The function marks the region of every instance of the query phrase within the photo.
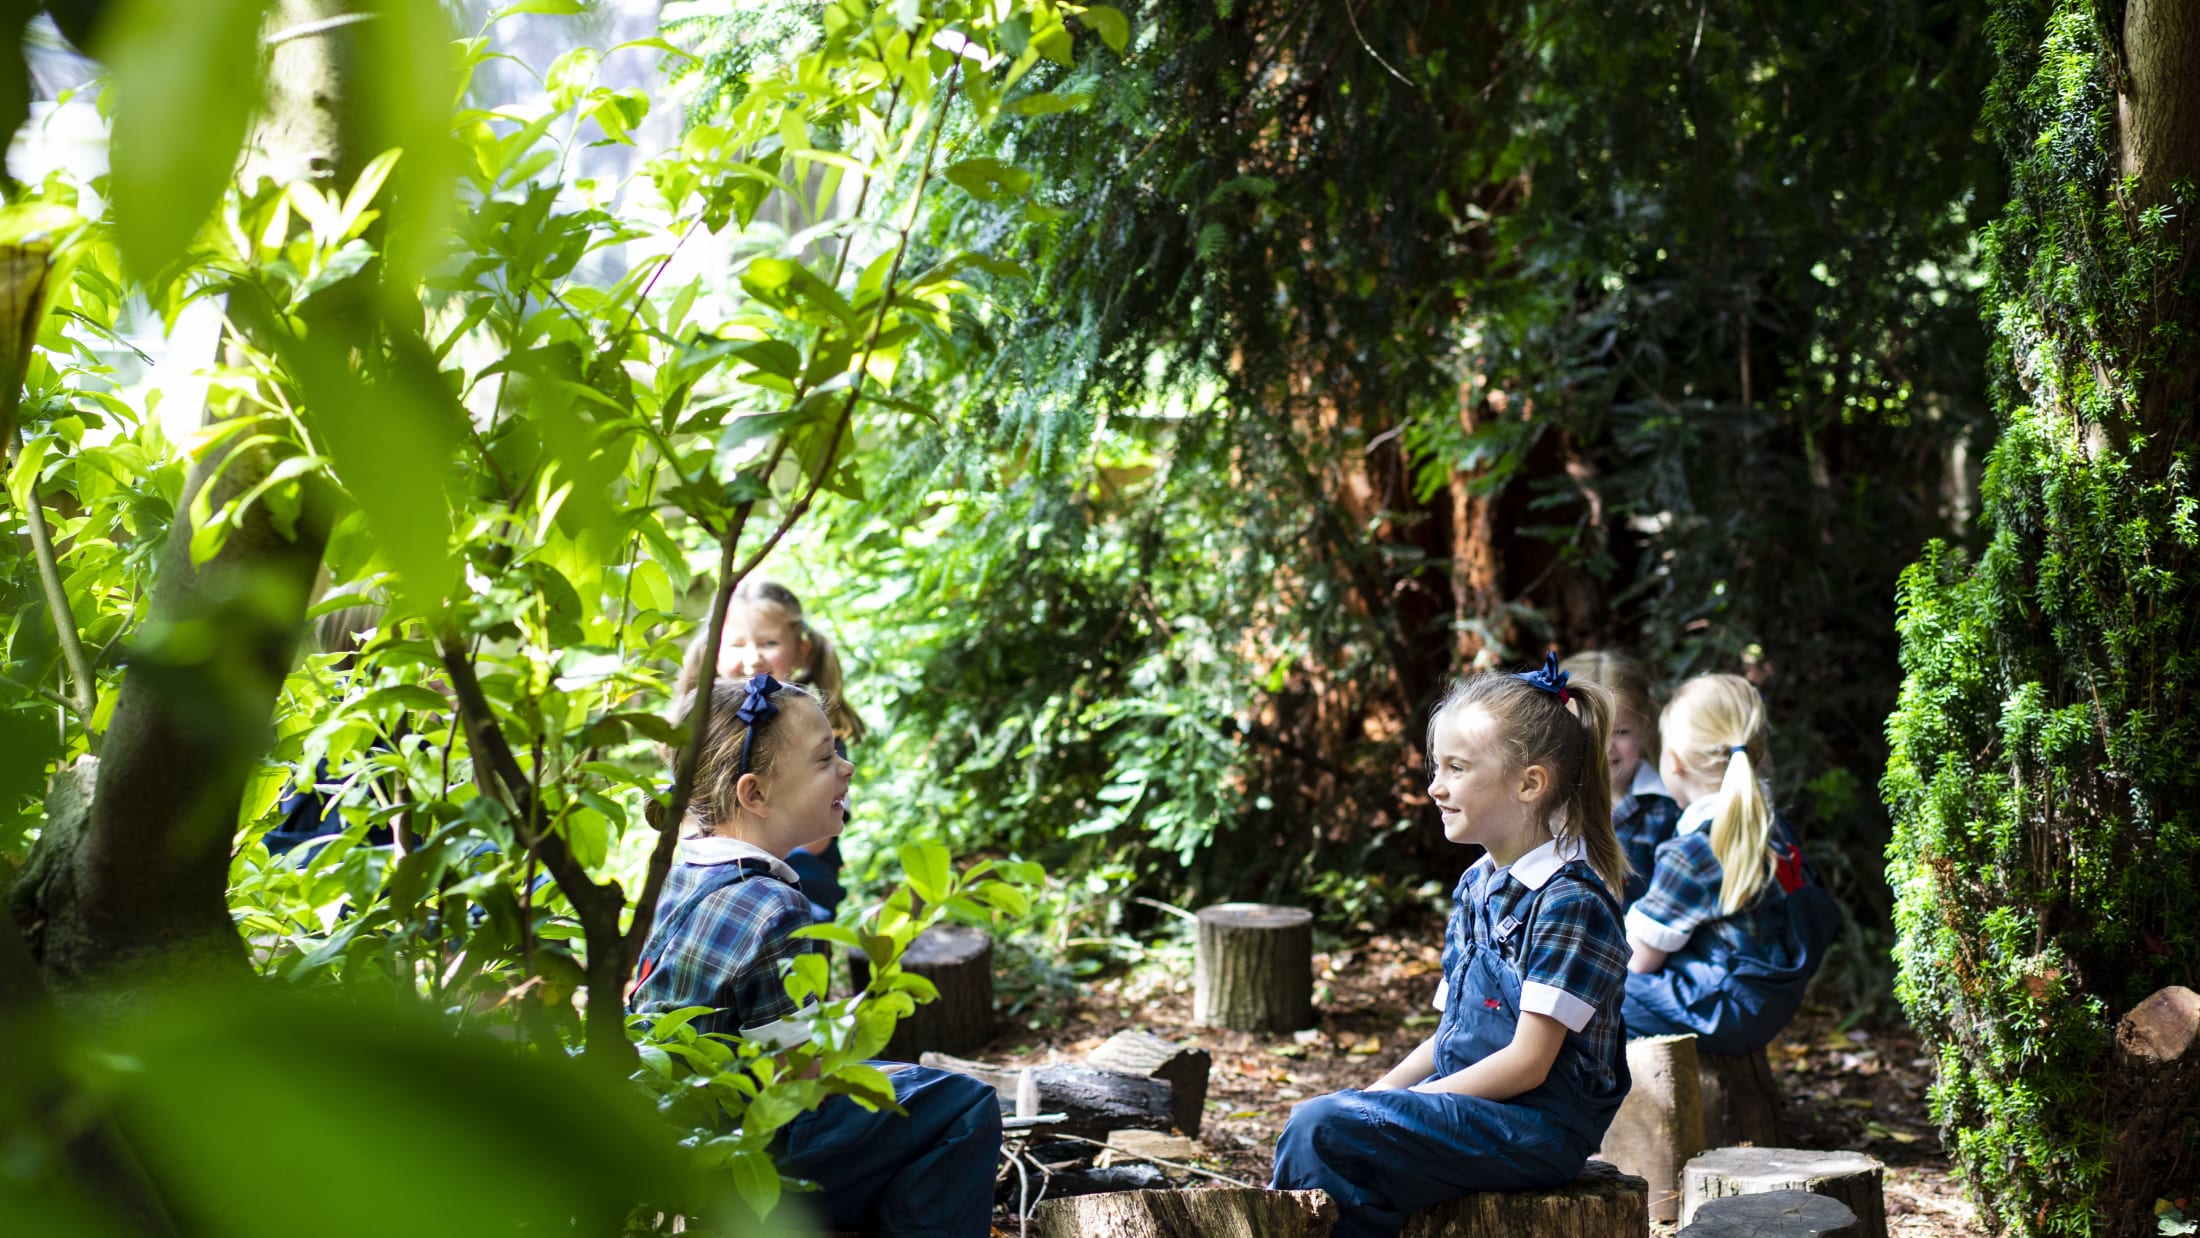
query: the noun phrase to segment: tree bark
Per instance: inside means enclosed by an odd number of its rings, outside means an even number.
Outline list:
[[[1641,1178],[1628,1175],[1603,1162],[1591,1161],[1576,1181],[1556,1190],[1507,1192],[1486,1191],[1443,1203],[1408,1218],[1401,1238],[1574,1238],[1648,1234],[1647,1186]]]
[[[1762,1049],[1752,1054],[1728,1055],[1698,1053],[1699,1087],[1703,1115],[1702,1148],[1718,1148],[1742,1144],[1773,1146],[1781,1144],[1780,1097],[1767,1054]]]
[[[127,985],[133,976],[157,977],[164,983],[201,975],[242,975],[246,956],[226,906],[228,866],[245,780],[268,739],[275,702],[295,656],[332,516],[324,492],[309,487],[304,508],[289,528],[278,527],[262,503],[238,520],[223,548],[202,565],[191,563],[190,504],[211,485],[215,508],[250,489],[283,458],[270,450],[218,448],[193,464],[161,557],[144,623],[136,633],[99,766],[97,788],[80,832],[43,834],[10,898],[11,910],[44,974],[60,995]],[[277,61],[276,111],[262,131],[262,145],[272,150],[310,141],[300,155],[322,179],[348,184],[363,161],[332,101],[343,97],[338,54],[293,66]],[[341,27],[315,39],[341,43],[351,36]],[[290,11],[319,15],[323,9],[299,2]]]
[[[1236,903],[1206,907],[1197,913],[1194,990],[1194,1023],[1244,1031],[1287,1031],[1307,1027],[1312,1023],[1312,913],[1298,908]]]
[[[914,1062],[927,1053],[967,1053],[984,1045],[992,1036],[994,1017],[993,947],[990,937],[982,930],[960,925],[937,925],[918,936],[900,958],[903,971],[929,979],[939,992],[935,1001],[918,1005],[910,1016],[899,1023],[883,1056],[889,1059]],[[866,983],[869,961],[851,954],[851,967],[858,989]]]
[[[1088,1064],[1105,1070],[1169,1083],[1172,1094],[1172,1112],[1177,1129],[1188,1138],[1198,1139],[1201,1128],[1211,1069],[1211,1056],[1206,1049],[1176,1044],[1149,1033],[1128,1030],[1116,1034],[1086,1056]]]
[[[1681,1204],[1681,1178],[1684,1165],[1704,1149],[1705,1116],[1695,1035],[1645,1037],[1627,1042],[1626,1051],[1632,1086],[1605,1135],[1600,1156],[1624,1173],[1642,1177],[1648,1185],[1648,1215],[1653,1221],[1670,1222],[1678,1218]]]
[[[1337,1216],[1336,1205],[1324,1191],[1285,1192],[1235,1188],[1211,1190],[1121,1192],[1047,1201],[1034,1211],[1030,1230],[1034,1238],[1327,1238]]]
[[[1070,1063],[1014,1068],[967,1060],[929,1051],[920,1058],[924,1066],[965,1074],[995,1088],[1001,1099],[1004,1114],[1013,1114],[1018,1094],[1027,1075],[1036,1092],[1037,1112],[1066,1114],[1062,1124],[1047,1127],[1045,1133],[1075,1134],[1104,1142],[1109,1132],[1123,1130],[1169,1131],[1175,1123],[1171,1085],[1161,1080],[1143,1078]]]

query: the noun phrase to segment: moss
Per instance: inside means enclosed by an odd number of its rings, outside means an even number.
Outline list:
[[[1892,754],[1882,788],[1896,822],[1888,873],[1897,897],[1899,999],[1938,1053],[1941,1077],[1931,1099],[1955,1158],[1997,1228],[2023,1234],[2152,1232],[2138,1207],[2189,1182],[2135,1182],[2112,1164],[2117,1113],[2107,1063],[2115,1019],[2150,992],[2200,973],[2200,923],[2189,912],[2200,863],[2200,724],[2193,708],[2200,594],[2189,470],[2190,408],[2148,409],[2141,397],[2151,376],[2192,372],[2194,277],[2170,221],[2189,212],[2195,194],[2180,184],[2171,203],[2142,206],[2116,172],[2114,13],[2090,3],[2000,3],[1989,26],[2002,62],[1985,117],[2011,168],[2012,201],[1984,236],[2000,435],[1982,487],[1987,545],[1974,563],[1938,544],[1903,576],[1899,597],[1904,687],[1889,726]]]

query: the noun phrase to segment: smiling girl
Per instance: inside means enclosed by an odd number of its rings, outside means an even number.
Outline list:
[[[1609,695],[1594,685],[1573,686],[1551,658],[1537,673],[1480,675],[1457,683],[1433,715],[1428,738],[1435,768],[1429,786],[1448,840],[1486,849],[1459,882],[1446,934],[1438,1030],[1370,1088],[1333,1093],[1296,1106],[1278,1145],[1273,1187],[1327,1190],[1339,1205],[1338,1238],[1396,1235],[1414,1211],[1477,1191],[1544,1189],[1578,1177],[1629,1087],[1619,1014],[1628,954],[1615,897],[1626,867],[1611,822],[1611,796],[1604,761],[1612,708]]]

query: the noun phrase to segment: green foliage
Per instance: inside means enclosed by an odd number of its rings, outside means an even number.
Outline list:
[[[1028,191],[1029,175],[963,148],[1001,115],[1000,98],[1037,64],[1065,65],[1076,6],[913,2],[811,6],[802,35],[759,57],[685,135],[619,186],[562,184],[566,165],[591,141],[633,146],[650,98],[602,81],[605,56],[689,56],[665,40],[566,54],[548,69],[539,109],[452,91],[497,55],[489,33],[510,15],[578,12],[577,4],[522,2],[452,43],[432,6],[394,0],[359,24],[359,96],[375,104],[339,181],[232,176],[259,93],[257,6],[192,30],[212,51],[119,88],[109,214],[82,220],[65,180],[25,189],[6,205],[0,239],[37,238],[60,286],[31,359],[2,532],[13,547],[34,503],[51,526],[66,607],[46,606],[33,555],[1,559],[0,789],[0,850],[21,862],[48,774],[101,747],[124,683],[192,659],[237,671],[261,650],[205,619],[148,627],[151,579],[169,541],[188,553],[161,570],[251,568],[270,544],[313,550],[326,573],[324,646],[281,681],[269,749],[245,774],[227,897],[256,969],[297,988],[393,994],[554,1061],[583,1048],[594,1067],[632,1070],[760,1213],[778,1196],[766,1146],[786,1118],[835,1094],[890,1101],[866,1057],[930,987],[895,964],[910,937],[941,917],[1007,922],[1027,913],[1037,868],[1003,859],[955,871],[947,851],[914,838],[894,854],[909,891],[817,935],[870,952],[870,989],[815,1011],[816,1046],[782,1058],[621,1021],[622,991],[663,878],[685,789],[665,759],[689,734],[663,721],[666,689],[702,599],[723,597],[825,494],[858,499],[877,464],[854,449],[880,419],[924,420],[936,371],[958,363],[952,334],[1014,268],[986,249],[911,244],[943,197]],[[172,332],[193,312],[219,319],[204,431],[171,445],[119,352],[133,303]],[[274,856],[263,842],[285,791],[317,787],[331,806],[332,843]],[[174,15],[141,10],[111,30],[120,64],[173,53]],[[683,250],[708,252],[729,271],[723,287],[673,272]],[[88,676],[64,667],[55,635],[65,624],[93,651]],[[304,618],[265,589],[247,599],[280,631]],[[179,97],[206,91],[210,123],[178,127]],[[787,978],[798,998],[825,992],[808,963]],[[543,1205],[574,1221],[597,1213],[553,1191]],[[616,1157],[576,1180],[620,1183]],[[619,1200],[657,1189],[636,1173]]]
[[[1179,901],[1303,891],[1317,874],[1345,874],[1394,907],[1457,862],[1420,809],[1420,725],[1446,678],[1473,658],[1516,659],[1543,644],[1631,643],[1672,677],[1740,665],[1761,680],[1777,712],[1781,772],[1797,816],[1861,920],[1884,934],[1883,817],[1872,796],[1835,794],[1883,762],[1894,576],[1925,538],[1957,529],[1945,495],[1950,456],[1985,420],[1970,234],[1999,198],[1974,111],[1987,49],[1966,5],[1901,4],[1873,23],[1816,5],[1399,5],[1339,8],[1171,1],[1140,5],[1126,49],[1034,71],[1002,106],[1031,119],[980,135],[990,156],[1037,174],[1029,192],[943,203],[928,240],[1009,233],[1030,285],[991,284],[988,311],[955,324],[961,369],[939,403],[949,419],[881,425],[881,482],[809,544],[811,582],[860,663],[851,681],[894,722],[880,757],[901,817],[947,836],[1075,864],[1116,856],[1143,868],[1145,890]],[[1876,947],[1862,954],[1854,1000],[1885,986]],[[1346,924],[1379,910],[1322,900]]]
[[[2013,202],[1985,235],[2000,440],[1988,462],[1983,523],[1991,539],[1975,560],[1938,544],[1902,578],[1903,686],[1889,732],[1894,749],[1882,788],[1898,822],[1888,872],[1898,896],[1900,999],[1942,1063],[1933,1103],[1955,1156],[2001,1229],[2022,1233],[2142,1233],[2155,1192],[2190,1181],[2193,1132],[2168,1130],[2120,1152],[2114,1136],[2141,1099],[2119,1095],[2108,1061],[2115,1020],[2157,987],[2191,981],[2200,962],[2200,932],[2189,913],[2192,875],[2200,869],[2200,773],[2195,772],[2195,610],[2200,572],[2189,455],[2190,388],[2173,385],[2195,365],[2190,321],[2196,301],[2187,234],[2168,223],[2193,209],[2193,186],[2180,182],[2169,202],[2141,202],[2136,183],[2119,178],[2115,99],[2119,37],[2090,3],[1999,5],[1992,30],[2002,62],[1987,114],[2012,170]]]

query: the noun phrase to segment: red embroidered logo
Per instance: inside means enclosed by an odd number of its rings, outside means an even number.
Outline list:
[[[1501,1005],[1500,1001],[1495,998],[1486,998],[1484,1002],[1485,1007],[1489,1009],[1499,1009]]]
[[[1775,878],[1785,894],[1793,894],[1807,882],[1799,849],[1790,844],[1785,855],[1776,858]]]

